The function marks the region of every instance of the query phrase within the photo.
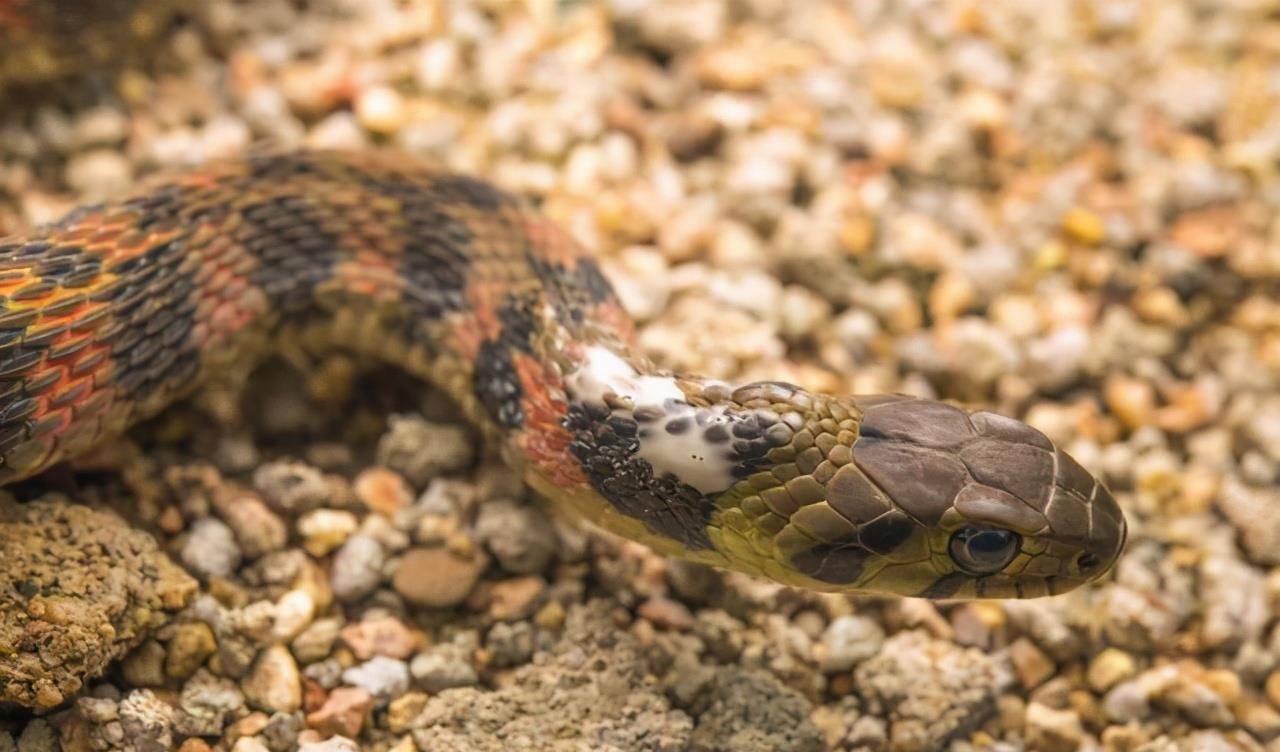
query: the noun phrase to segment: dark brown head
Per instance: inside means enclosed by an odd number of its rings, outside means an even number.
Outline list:
[[[1060,593],[1104,574],[1117,559],[1126,538],[1126,524],[1117,503],[1104,486],[1040,432],[1023,423],[988,411],[968,412],[943,403],[896,397],[856,398],[863,415],[851,463],[866,482],[921,528],[935,572],[926,576],[897,576],[898,567],[888,566],[868,582],[873,588],[897,579],[922,586],[915,594],[930,597],[1030,597]],[[829,489],[834,495],[852,491],[857,484]]]
[[[720,499],[718,547],[741,560],[763,559],[762,573],[787,583],[831,590],[868,591],[934,598],[1022,598],[1059,594],[1103,575],[1117,559],[1126,538],[1126,524],[1117,504],[1106,488],[1038,431],[1021,422],[988,411],[968,412],[944,403],[893,396],[823,398],[798,392],[788,401],[779,399],[738,420],[791,422],[785,443],[767,452],[748,478]]]

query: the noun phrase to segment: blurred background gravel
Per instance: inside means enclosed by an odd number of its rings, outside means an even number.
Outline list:
[[[201,582],[189,606],[51,716],[13,716],[0,732],[0,749],[235,750],[903,750],[1280,750],[1280,102],[1280,13],[1254,0],[921,1],[651,0],[499,2],[214,0],[195,7],[169,3],[143,62],[121,56],[124,70],[51,63],[39,82],[11,80],[0,110],[0,233],[21,232],[84,201],[118,195],[147,174],[265,146],[392,147],[432,157],[529,197],[602,258],[652,357],[663,366],[731,379],[781,378],[824,390],[906,393],[966,401],[1025,418],[1106,479],[1130,515],[1130,547],[1108,583],[1047,601],[956,604],[814,595],[666,561],[637,546],[574,529],[525,496],[516,478],[482,452],[439,396],[341,356],[263,369],[242,400],[216,390],[144,427],[78,480],[78,498],[116,509]]]

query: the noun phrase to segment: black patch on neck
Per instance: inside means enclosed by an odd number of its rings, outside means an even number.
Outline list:
[[[656,430],[652,427],[641,429],[631,418],[613,415],[605,405],[585,405],[575,403],[569,407],[564,423],[574,436],[568,450],[580,463],[591,486],[620,513],[640,521],[656,534],[677,540],[690,549],[703,550],[713,548],[706,529],[715,508],[714,499],[669,475],[655,478],[652,465],[637,456],[641,430]]]

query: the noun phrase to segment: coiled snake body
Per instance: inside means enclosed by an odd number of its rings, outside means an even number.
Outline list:
[[[30,476],[160,410],[210,375],[249,363],[283,340],[341,348],[390,361],[446,390],[484,431],[502,441],[538,493],[605,528],[669,554],[812,588],[937,597],[1028,597],[1060,593],[1103,574],[1119,556],[1126,522],[1108,490],[1036,430],[1006,417],[907,397],[829,397],[776,381],[735,386],[657,370],[631,350],[631,325],[598,268],[566,235],[519,201],[482,182],[386,154],[296,153],[227,161],[169,178],[119,202],[85,207],[29,237],[0,240],[0,483]]]

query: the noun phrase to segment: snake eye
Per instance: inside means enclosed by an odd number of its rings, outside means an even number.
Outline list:
[[[949,552],[952,559],[965,572],[975,575],[989,575],[998,572],[1010,563],[1020,548],[1021,538],[1015,533],[1005,530],[975,527],[965,527],[955,532],[950,539]]]

